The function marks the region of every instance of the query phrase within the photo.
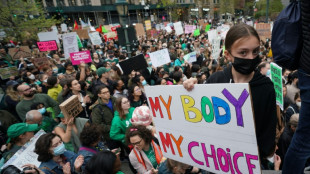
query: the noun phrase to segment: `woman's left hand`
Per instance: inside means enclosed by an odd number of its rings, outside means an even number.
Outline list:
[[[24,164],[26,165],[22,166],[22,168],[28,167],[32,168],[32,170],[28,170],[24,171],[24,173],[37,174],[43,174],[45,173],[36,166],[32,164]]]
[[[87,95],[86,95],[83,100],[85,104],[92,102],[91,101],[89,96]]]
[[[79,155],[76,159],[74,163],[74,166],[77,171],[80,171],[80,169],[84,162],[84,156],[83,155]]]

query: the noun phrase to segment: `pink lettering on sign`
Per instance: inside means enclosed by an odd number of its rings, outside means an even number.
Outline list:
[[[47,41],[37,42],[38,47],[41,52],[51,51],[54,50],[58,50],[58,46],[57,45],[56,40],[50,40],[52,41]]]
[[[73,65],[77,65],[81,64],[81,62],[87,63],[92,62],[91,55],[90,56],[90,51],[79,51],[81,52],[76,52],[70,53],[70,55],[71,61]]]

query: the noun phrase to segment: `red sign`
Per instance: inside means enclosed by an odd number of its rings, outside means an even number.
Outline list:
[[[57,45],[56,40],[51,40],[53,41],[47,41],[37,42],[38,47],[41,52],[51,51],[54,50],[58,50],[58,46]]]

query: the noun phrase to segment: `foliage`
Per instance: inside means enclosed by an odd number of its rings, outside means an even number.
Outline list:
[[[6,31],[7,39],[14,40],[18,40],[37,39],[37,33],[46,29],[48,29],[53,25],[60,23],[60,22],[53,18],[47,19],[45,13],[43,9],[42,3],[30,0],[3,0],[0,6],[0,30]]]
[[[282,11],[284,7],[283,6],[281,2],[281,0],[270,0],[269,5],[269,11],[268,16],[273,19],[278,13]],[[258,10],[255,14],[255,18],[264,18],[266,16],[267,0],[260,0],[257,4],[256,6]]]
[[[220,14],[231,13],[229,14],[234,14],[234,9],[235,1],[233,0],[220,0]]]

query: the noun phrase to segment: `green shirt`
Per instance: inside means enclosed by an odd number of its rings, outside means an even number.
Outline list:
[[[154,169],[155,168],[156,169],[158,165],[156,159],[154,151],[151,145],[150,146],[150,147],[148,151],[145,151],[143,150],[146,155],[150,161]]]
[[[111,63],[115,62],[115,64],[118,64],[119,60],[120,59],[113,57],[115,58],[111,59],[108,58],[104,61],[106,62],[110,62]]]
[[[143,102],[142,104],[142,100],[138,100],[140,101],[134,101],[130,102],[131,107],[135,108],[141,106],[142,106]]]

